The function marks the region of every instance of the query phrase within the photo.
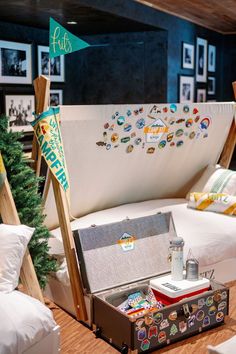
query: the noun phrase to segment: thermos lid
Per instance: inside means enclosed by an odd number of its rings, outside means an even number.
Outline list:
[[[184,245],[184,241],[182,237],[173,237],[170,241],[170,245],[171,249],[173,247],[183,247]]]

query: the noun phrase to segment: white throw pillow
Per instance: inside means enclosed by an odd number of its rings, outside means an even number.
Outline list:
[[[221,168],[219,165],[215,166],[209,165],[203,173],[199,180],[192,187],[186,196],[186,200],[190,198],[190,193],[195,192],[220,193],[224,193],[229,195],[236,196],[236,172],[228,169]]]
[[[0,291],[7,293],[13,291],[17,287],[20,273],[20,270],[25,252],[28,244],[34,232],[34,228],[29,227],[24,225],[12,225],[0,224]]]

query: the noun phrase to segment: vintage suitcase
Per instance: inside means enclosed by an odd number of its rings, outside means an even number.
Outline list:
[[[147,309],[131,316],[120,311],[117,307],[123,303],[130,294],[140,291],[144,294],[148,293],[150,279],[170,273],[170,264],[167,258],[169,251],[169,240],[176,235],[171,213],[159,213],[154,215],[103,225],[78,230],[74,232],[74,237],[80,265],[81,273],[86,295],[91,301],[91,320],[96,336],[104,339],[117,348],[122,353],[139,353],[151,351],[185,338],[223,323],[225,315],[228,314],[228,308],[229,290],[224,286],[212,281],[210,290],[190,298],[183,299],[179,302],[154,311]]]

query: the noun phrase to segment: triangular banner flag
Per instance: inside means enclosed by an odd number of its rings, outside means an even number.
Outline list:
[[[84,41],[74,35],[68,31],[52,18],[50,18],[49,44],[49,57],[52,58],[62,55],[68,54],[78,50],[80,50],[90,46],[87,42]]]

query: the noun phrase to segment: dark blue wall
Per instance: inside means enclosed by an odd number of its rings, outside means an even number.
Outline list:
[[[217,47],[216,97],[208,97],[220,100],[233,100],[233,95],[230,82],[236,80],[235,57],[236,59],[235,44],[236,36],[224,36],[189,22],[142,5],[133,1],[125,0],[116,1],[80,0],[80,3],[120,16],[157,28],[157,31],[86,36],[80,37],[91,43],[100,44],[105,43],[110,45],[106,47],[90,48],[65,56],[66,68],[66,82],[62,84],[53,83],[51,88],[62,88],[64,92],[64,104],[84,104],[130,102],[177,102],[179,98],[178,89],[178,78],[179,74],[195,75],[194,70],[181,69],[181,53],[182,41],[194,44],[197,36],[207,39],[209,43]],[[0,22],[1,39],[33,43],[33,77],[37,77],[37,44],[48,45],[48,31],[29,27]],[[1,85],[2,93],[26,93],[33,92],[32,86]],[[196,84],[196,88],[206,87],[206,84]]]
[[[79,0],[83,4],[104,11],[143,23],[147,25],[158,27],[168,32],[168,78],[167,83],[168,89],[167,96],[168,102],[175,102],[179,100],[178,89],[178,74],[184,74],[193,75],[196,73],[192,70],[181,69],[181,46],[183,40],[194,45],[197,36],[207,39],[210,44],[216,45],[217,49],[216,68],[217,66],[216,81],[216,99],[220,101],[233,99],[233,94],[231,88],[231,82],[236,80],[236,73],[232,66],[236,59],[235,46],[236,48],[236,35],[232,36],[225,36],[174,16],[159,11],[155,9],[130,0],[121,0],[117,1],[103,0]],[[201,88],[206,87],[206,85],[196,84],[196,88]]]

